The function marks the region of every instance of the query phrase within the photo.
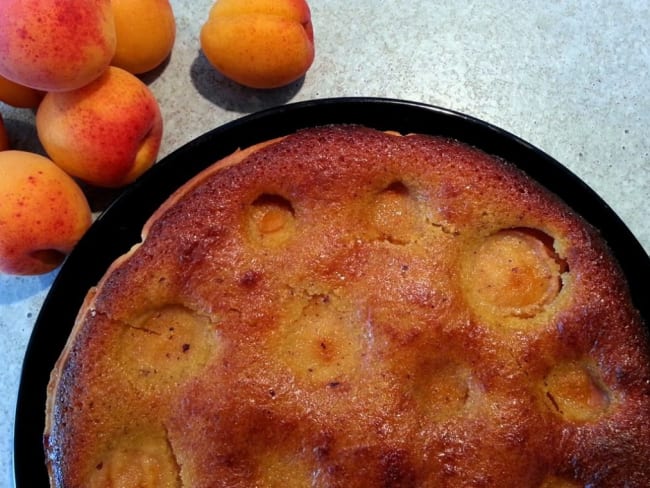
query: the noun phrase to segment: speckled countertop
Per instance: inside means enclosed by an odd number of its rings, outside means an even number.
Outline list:
[[[198,34],[212,0],[172,0],[177,22],[177,38],[171,58],[164,68],[144,77],[159,100],[164,117],[165,131],[160,157],[210,129],[254,111],[296,101],[341,96],[378,96],[423,102],[470,114],[512,132],[553,156],[590,185],[620,216],[645,248],[650,251],[650,214],[645,200],[650,196],[650,23],[650,4],[633,0],[618,1],[512,2],[432,2],[425,0],[390,2],[375,0],[310,0],[317,50],[315,62],[304,79],[285,88],[271,91],[255,91],[236,86],[213,71],[200,53]],[[36,277],[0,277],[0,486],[12,486],[13,418],[23,355],[41,305],[55,276],[56,272]],[[16,148],[38,150],[31,111],[13,109],[0,103],[0,109]]]

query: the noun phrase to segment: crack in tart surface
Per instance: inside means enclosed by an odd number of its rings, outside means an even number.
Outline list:
[[[648,343],[642,319],[631,304],[625,280],[596,231],[558,200],[511,165],[455,140],[421,135],[400,136],[358,126],[328,126],[306,130],[238,152],[208,168],[172,195],[144,226],[142,243],[117,260],[88,294],[66,346],[50,377],[44,442],[52,486],[79,487],[583,487],[645,486],[650,476],[650,383]]]

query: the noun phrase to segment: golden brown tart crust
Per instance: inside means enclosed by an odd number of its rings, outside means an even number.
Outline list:
[[[174,194],[144,226],[143,243],[115,262],[95,289],[90,291],[49,384],[45,443],[52,486],[323,487],[497,486],[501,487],[644,486],[650,478],[650,383],[648,344],[643,322],[632,306],[621,273],[597,233],[556,198],[507,163],[457,141],[420,135],[398,136],[352,125],[313,128],[240,152],[203,172]]]

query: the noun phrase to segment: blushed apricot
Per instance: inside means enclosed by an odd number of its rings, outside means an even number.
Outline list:
[[[68,173],[96,186],[107,187],[119,187],[132,182],[155,162],[162,138],[162,118],[158,102],[147,86],[134,75],[120,68],[110,66],[100,78],[79,89],[67,92],[52,92],[47,94],[39,106],[36,116],[36,125],[39,138],[50,158]]]
[[[38,154],[21,151],[11,150],[0,152],[0,242],[0,272],[23,275],[46,273],[56,268],[73,248],[91,224],[91,212],[85,196],[76,182],[49,159]]]
[[[115,30],[109,0],[67,0],[63,2],[56,0],[3,0],[0,18],[0,74],[13,82],[42,91],[62,91],[76,89],[99,77],[109,64],[115,50]]]

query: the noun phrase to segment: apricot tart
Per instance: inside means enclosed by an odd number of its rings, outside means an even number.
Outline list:
[[[116,261],[87,296],[62,355],[50,375],[44,440],[51,485],[64,487],[308,487],[448,487],[473,486],[526,487],[645,486],[650,476],[650,367],[646,328],[632,304],[624,277],[597,232],[557,198],[508,163],[458,141],[440,137],[386,133],[363,127],[342,125],[313,128],[242,150],[208,168],[174,193],[143,227],[142,242]]]

